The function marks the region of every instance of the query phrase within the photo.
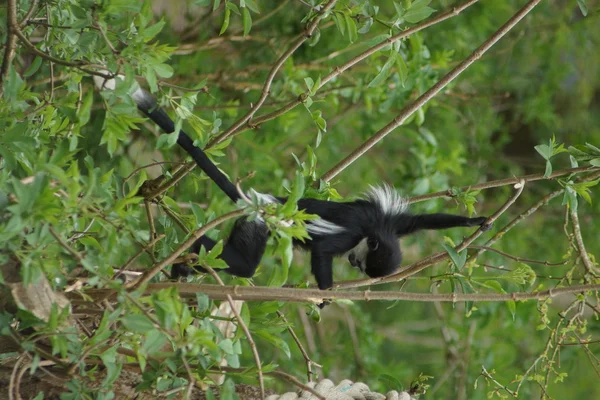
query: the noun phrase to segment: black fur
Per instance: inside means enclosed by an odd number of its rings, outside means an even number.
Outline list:
[[[485,230],[490,228],[485,217],[472,218],[446,214],[431,214],[415,215],[407,213],[401,199],[388,186],[380,189],[373,188],[369,199],[338,203],[312,199],[300,199],[298,207],[310,214],[319,215],[321,224],[308,224],[310,239],[305,242],[297,241],[293,243],[311,252],[311,270],[321,290],[333,287],[332,259],[347,253],[350,263],[371,277],[380,277],[392,274],[398,269],[403,259],[398,238],[423,229],[439,229],[478,226]],[[257,220],[251,222],[242,217],[236,222],[220,256],[230,267],[224,271],[236,276],[245,277],[253,276],[264,252],[269,233],[265,223]],[[235,202],[240,198],[237,188],[210,160],[202,150],[193,145],[193,141],[184,131],[179,130],[177,143],[188,152],[202,170]],[[139,88],[133,95],[139,109],[169,134],[175,130],[174,123],[163,110],[159,109],[151,95]],[[197,254],[202,246],[208,251],[216,244],[212,239],[203,236],[194,243],[191,250]],[[186,276],[196,271],[184,264],[175,264],[172,269],[172,277]],[[286,199],[272,199],[283,203]]]

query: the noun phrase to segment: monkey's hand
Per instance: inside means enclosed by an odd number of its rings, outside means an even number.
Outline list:
[[[331,304],[331,301],[325,300],[323,302],[318,304],[317,306],[321,309],[322,309],[326,306]]]
[[[480,228],[482,232],[490,231],[493,225],[493,222],[488,223],[488,217],[481,217],[482,221],[480,224]]]

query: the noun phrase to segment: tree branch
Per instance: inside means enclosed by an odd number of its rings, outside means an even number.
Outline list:
[[[229,294],[234,300],[253,301],[276,301],[321,303],[324,299],[335,300],[372,301],[372,300],[391,301],[444,302],[459,302],[463,301],[484,302],[501,302],[510,301],[541,300],[567,294],[575,294],[590,291],[600,291],[600,284],[578,285],[536,292],[488,293],[455,293],[441,294],[387,291],[346,291],[288,288],[283,287],[243,286],[222,286],[213,284],[179,283],[167,282],[149,284],[146,289],[146,293],[152,293],[176,286],[181,297],[196,301],[196,293],[202,293],[214,300],[225,300]],[[116,296],[116,291],[112,289],[90,289],[84,292],[92,298]],[[74,293],[68,293],[68,297],[80,296]]]
[[[193,232],[191,236],[183,243],[169,256],[154,265],[135,281],[128,284],[126,288],[134,290],[138,289],[143,285],[147,283],[168,265],[172,264],[179,255],[192,246],[194,242],[210,230],[224,222],[230,219],[244,215],[244,209],[239,209],[223,215],[206,224],[201,228]]]
[[[526,182],[531,182],[541,180],[551,180],[564,175],[575,174],[583,172],[596,172],[600,171],[600,167],[578,167],[555,171],[547,177],[542,174],[531,174],[518,177],[507,178],[503,179],[485,182],[479,184],[471,185],[460,188],[461,191],[471,191],[488,189],[507,185],[516,184],[522,180]],[[447,190],[431,193],[425,195],[417,196],[408,199],[409,204],[444,197],[453,197],[450,189]]]
[[[395,129],[401,125],[415,112],[422,107],[445,87],[462,73],[514,27],[519,22],[542,0],[531,0],[488,39],[468,57],[464,60],[412,103],[407,106],[388,124],[372,136],[359,147],[324,174],[321,179],[327,182],[331,180],[375,145]]]
[[[16,44],[17,39],[16,36],[16,31],[18,30],[17,11],[16,0],[8,0],[7,5],[7,34],[4,55],[1,67],[0,68],[0,86],[1,86],[11,64],[15,54]]]
[[[263,104],[270,93],[270,89],[275,76],[281,67],[290,56],[307,40],[311,37],[319,22],[335,4],[337,0],[330,0],[319,12],[308,26],[303,34],[296,39],[288,50],[280,57],[272,68],[266,80],[260,97],[254,106],[241,118],[227,130],[210,141],[207,147],[211,147],[226,140],[231,136],[241,127],[248,122]]]
[[[321,83],[314,91],[318,90],[345,71],[388,45],[422,30],[459,14],[465,9],[479,1],[477,0],[469,0],[461,5],[445,12],[420,24],[410,28],[391,37],[370,48],[343,64],[334,68],[334,70],[324,77],[321,81]],[[281,108],[270,113],[259,116],[251,121],[252,125],[255,126],[275,118],[303,103],[308,95],[308,91],[298,96],[297,100],[292,100]],[[250,128],[250,123],[247,123],[235,131],[232,135],[236,135]]]

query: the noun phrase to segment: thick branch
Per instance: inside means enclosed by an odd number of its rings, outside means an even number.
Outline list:
[[[176,286],[182,298],[196,299],[196,293],[203,293],[215,300],[225,300],[229,295],[233,300],[254,301],[276,301],[321,303],[324,299],[361,301],[366,300],[436,302],[458,302],[462,301],[489,302],[540,300],[566,294],[575,294],[590,291],[600,291],[600,284],[580,285],[565,287],[537,292],[516,292],[503,294],[497,293],[456,293],[440,294],[391,291],[324,291],[316,289],[304,289],[255,286],[251,287],[241,286],[223,286],[211,284],[181,283],[154,283],[147,286],[146,293],[152,293]],[[85,293],[93,298],[116,296],[116,292],[111,289],[90,289]],[[77,296],[70,292],[69,296]]]

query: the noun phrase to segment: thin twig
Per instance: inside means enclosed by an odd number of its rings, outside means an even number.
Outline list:
[[[226,295],[226,298],[235,317],[240,327],[241,327],[245,334],[251,349],[256,365],[258,378],[261,394],[261,399],[265,398],[264,382],[261,362],[257,347],[249,330],[240,315],[235,306],[234,301],[230,295]],[[224,287],[225,285],[213,268],[206,264],[202,265],[213,277],[221,287]]]
[[[83,262],[83,256],[80,254],[65,242],[57,233],[52,226],[49,226],[49,232],[65,250],[76,258],[79,263],[82,264]]]
[[[485,246],[481,246],[469,245],[468,248],[477,249],[481,250],[494,252],[501,255],[505,257],[519,262],[535,264],[541,264],[547,266],[559,266],[567,264],[568,260],[562,261],[564,262],[551,263],[547,261],[542,261],[523,258],[509,254],[491,247]]]
[[[259,98],[250,110],[227,130],[210,141],[208,147],[222,142],[231,136],[241,127],[249,121],[262,105],[270,93],[270,89],[275,76],[281,67],[290,56],[306,41],[311,37],[317,26],[320,21],[335,4],[337,0],[330,0],[307,26],[305,32],[296,39],[287,51],[283,53],[272,68],[264,84],[262,92]]]
[[[299,349],[301,353],[304,358],[307,365],[307,374],[308,382],[312,382],[312,366],[313,364],[321,369],[321,365],[313,362],[310,358],[299,339],[291,325],[288,321],[285,316],[282,312],[278,310],[277,315],[283,320],[287,327],[288,331],[292,337]]]
[[[551,180],[557,177],[585,172],[596,172],[600,171],[600,167],[579,167],[555,171],[548,176],[544,176],[544,174],[531,174],[518,177],[506,178],[498,180],[490,181],[472,185],[460,188],[460,191],[473,191],[494,188],[512,184],[516,184],[522,180],[526,182],[531,182],[541,180]],[[425,195],[417,196],[407,199],[410,204],[442,197],[453,197],[451,189],[447,189],[447,190],[431,193]]]
[[[428,102],[435,96],[445,87],[476,61],[488,50],[505,35],[535,7],[542,0],[531,0],[527,5],[520,10],[468,57],[464,60],[412,103],[407,106],[389,123],[372,136],[359,147],[324,174],[321,179],[327,182],[331,180],[394,130],[401,125],[414,113]]]
[[[156,275],[166,267],[175,261],[179,255],[192,246],[194,242],[210,230],[224,222],[230,219],[244,215],[244,210],[236,210],[229,213],[225,214],[206,224],[201,228],[193,232],[191,236],[172,253],[167,257],[154,265],[148,270],[136,281],[131,282],[127,287],[134,290],[139,288],[143,285],[147,283]]]
[[[588,273],[594,276],[598,276],[598,271],[595,265],[590,259],[586,249],[582,238],[580,225],[577,211],[571,208],[570,211],[571,218],[575,240],[576,245],[581,257],[581,259]]]
[[[32,16],[36,9],[38,4],[38,0],[32,0],[30,7],[23,19],[21,21],[19,25],[20,27],[24,27]]]
[[[115,48],[110,40],[102,26],[97,22],[95,22],[94,25],[95,27],[100,33],[105,42],[112,52],[112,53],[116,55],[120,54],[120,51]]]
[[[151,248],[159,241],[163,239],[167,235],[163,234],[162,234],[157,236],[145,246],[141,249],[120,267],[118,267],[119,271],[119,273],[112,279],[118,278],[122,273],[128,269],[131,265],[139,256],[150,248]]]
[[[195,384],[195,380],[193,374],[193,373],[184,355],[182,355],[181,358],[183,364],[188,376],[188,386],[186,391],[186,395],[184,398],[188,400],[192,398],[191,396],[192,394],[192,390]]]

